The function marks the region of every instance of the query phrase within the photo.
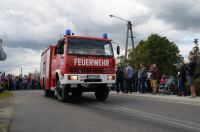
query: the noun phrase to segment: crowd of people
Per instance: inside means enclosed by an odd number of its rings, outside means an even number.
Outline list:
[[[37,89],[41,89],[40,86],[39,80],[39,76],[37,74],[33,74],[29,73],[28,75],[21,76],[23,75],[16,76],[11,74],[0,73],[0,87],[7,90],[26,90]]]
[[[146,68],[143,63],[140,64],[140,68],[138,69],[134,69],[130,66],[129,62],[126,67],[124,69],[119,67],[117,67],[116,76],[116,91],[119,93],[121,91],[124,93],[130,93],[134,92],[143,93],[151,92],[154,94],[156,94],[157,88],[157,81],[159,77],[159,70],[156,64],[152,64],[149,69]]]
[[[164,75],[160,76],[159,69],[156,64],[152,64],[149,68],[146,68],[143,63],[141,63],[138,69],[133,69],[129,64],[124,68],[117,67],[116,74],[116,90],[118,94],[121,90],[124,93],[130,93],[134,92],[143,93],[152,93],[154,96],[158,91],[160,86],[164,86],[167,80],[166,76]],[[191,93],[191,97],[195,97],[196,95],[194,83],[194,79],[196,64],[195,60],[194,55],[191,51],[188,58],[189,62],[187,63],[182,62],[182,63],[179,69],[178,76],[177,74],[178,80],[178,87],[177,85],[178,91],[178,95],[185,96],[186,94],[186,83],[187,81],[190,88]]]

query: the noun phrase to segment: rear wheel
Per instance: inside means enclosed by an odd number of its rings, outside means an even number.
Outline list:
[[[101,101],[106,100],[109,94],[109,88],[105,87],[106,88],[101,88],[95,91],[95,95],[97,99]]]
[[[43,86],[42,87],[44,91],[44,96],[47,97],[53,97],[54,95],[54,91],[52,91],[48,89],[47,90],[44,84],[44,80],[43,82]]]
[[[57,92],[57,96],[58,100],[64,102],[69,101],[69,91],[68,91],[66,86],[64,86],[61,84],[60,83],[59,79],[58,81],[57,79],[56,88]]]

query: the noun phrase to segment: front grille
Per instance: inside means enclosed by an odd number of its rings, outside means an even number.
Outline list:
[[[102,82],[102,79],[84,79],[84,82]]]

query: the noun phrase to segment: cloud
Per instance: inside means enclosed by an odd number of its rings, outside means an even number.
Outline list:
[[[155,16],[160,19],[165,20],[166,22],[174,25],[174,29],[175,28],[179,30],[184,30],[199,31],[200,27],[200,22],[199,24],[200,18],[199,14],[200,10],[200,5],[199,0],[189,0],[191,1],[185,0],[178,0],[173,2],[168,3],[168,5],[162,6],[164,7],[159,10],[158,10]]]
[[[27,73],[31,71],[31,72],[35,71],[35,69],[39,70],[40,58],[41,52],[39,51],[34,50],[30,49],[22,48],[15,48],[5,47],[4,49],[8,56],[7,55],[7,60],[0,63],[1,71],[10,72],[10,73],[19,74],[20,72],[21,66],[23,70],[23,73]]]
[[[10,71],[19,71],[17,67],[22,67],[20,66],[28,67],[35,66],[39,67],[40,56],[41,50],[45,48],[48,44],[56,42],[60,37],[60,34],[64,34],[65,29],[69,28],[77,35],[81,35],[101,37],[103,33],[108,33],[109,37],[120,44],[122,52],[124,52],[126,32],[126,23],[117,19],[108,16],[112,14],[132,21],[136,45],[141,40],[147,38],[152,33],[157,33],[168,38],[178,44],[183,55],[185,56],[192,45],[194,37],[197,37],[200,25],[200,18],[198,14],[200,11],[200,5],[198,0],[193,0],[189,1],[185,0],[179,0],[175,1],[171,0],[166,1],[154,0],[114,0],[116,1],[108,0],[103,0],[99,1],[93,0],[56,0],[35,0],[30,2],[30,0],[0,0],[0,36],[4,41],[4,45],[8,55],[9,59],[0,64],[1,70]],[[114,45],[114,50],[116,49],[116,45]]]

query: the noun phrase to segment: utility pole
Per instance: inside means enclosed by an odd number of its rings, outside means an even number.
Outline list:
[[[127,31],[126,35],[125,50],[125,62],[127,62],[128,56],[127,57],[128,51],[128,43],[129,37],[130,39],[131,37],[132,47],[134,50],[134,38],[133,34],[132,25],[131,21],[127,20],[124,19],[113,15],[109,15],[110,17],[114,17],[123,21],[127,22]],[[129,36],[130,33],[130,37]]]
[[[21,76],[22,74],[22,66],[21,68]]]
[[[131,36],[130,36],[132,44],[132,48],[134,48],[134,39],[133,34],[132,25],[131,21],[127,21],[127,30],[126,39],[125,52],[125,61],[127,61],[128,55],[127,57],[128,51],[128,44],[129,32]]]

